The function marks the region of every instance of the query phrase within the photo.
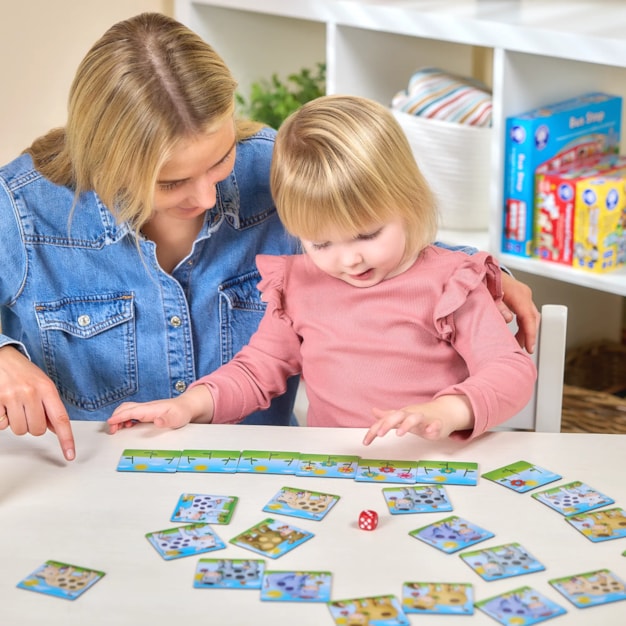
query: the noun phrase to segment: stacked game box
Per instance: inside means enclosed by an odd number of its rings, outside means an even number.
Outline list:
[[[610,154],[594,156],[578,160],[565,167],[536,174],[535,224],[534,233],[535,238],[534,253],[540,259],[598,272],[610,271],[623,264],[624,248],[625,243],[623,233],[625,213],[626,156]]]
[[[535,174],[558,168],[574,161],[591,155],[618,152],[621,133],[622,98],[604,93],[594,92],[537,109],[507,119],[506,128],[503,237],[502,252],[529,257],[533,255],[534,226]]]
[[[604,273],[623,267],[626,262],[626,238],[624,231],[626,224],[626,168],[615,173],[590,179],[582,184],[577,195],[575,219],[573,267],[596,273]]]

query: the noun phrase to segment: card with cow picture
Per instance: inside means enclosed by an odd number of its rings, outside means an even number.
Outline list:
[[[451,516],[436,522],[432,523],[409,532],[409,535],[427,543],[436,548],[446,553],[450,554],[490,538],[495,537],[493,533],[457,516]]]
[[[193,523],[200,522],[215,524],[228,524],[231,519],[238,500],[238,496],[230,496],[203,494],[184,493],[180,496],[170,520],[176,522],[189,522]]]
[[[198,589],[260,589],[266,561],[259,559],[233,559],[199,558],[194,577],[193,586]]]
[[[282,487],[278,493],[264,506],[263,511],[274,514],[281,514],[294,517],[319,521],[323,519],[329,512],[339,499],[339,496],[330,494],[306,490],[300,488]]]
[[[461,553],[460,558],[480,576],[487,581],[491,581],[545,570],[544,565],[540,562],[518,543],[509,543],[502,545]]]
[[[199,554],[216,550],[224,549],[226,545],[210,526],[204,523],[196,523],[147,533],[146,538],[159,554],[166,560],[170,560]]]
[[[405,613],[455,615],[472,615],[474,611],[474,597],[473,586],[467,583],[417,582],[404,582],[402,588],[402,606]]]
[[[594,571],[552,579],[547,581],[568,600],[578,608],[585,608],[613,602],[626,600],[626,586],[623,580],[608,569],[603,569]]]
[[[332,573],[326,571],[288,571],[266,570],[263,576],[261,587],[261,600],[277,602],[330,602],[331,594]]]
[[[474,606],[501,624],[507,626],[514,624],[521,626],[528,626],[557,617],[566,613],[565,609],[532,587],[522,587],[476,602]]]
[[[297,547],[315,535],[306,530],[287,524],[282,520],[267,518],[253,526],[231,539],[230,543],[273,559],[277,558]]]
[[[390,513],[395,515],[400,514],[422,513],[446,511],[452,511],[453,507],[443,486],[431,485],[418,485],[416,486],[383,488],[383,495]]]
[[[327,605],[334,621],[337,626],[358,625],[385,626],[411,626],[398,598],[392,595],[381,595],[330,601]]]
[[[626,510],[618,507],[596,511],[589,511],[583,514],[571,515],[564,519],[592,542],[601,542],[626,537]]]
[[[48,560],[16,585],[19,588],[70,600],[74,600],[84,593],[104,576],[104,572],[53,560]]]

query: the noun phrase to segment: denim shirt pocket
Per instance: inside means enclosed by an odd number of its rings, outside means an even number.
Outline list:
[[[64,400],[85,410],[96,410],[107,405],[120,401],[137,392],[137,366],[134,297],[133,293],[109,293],[70,297],[55,301],[35,303],[35,309],[40,331],[44,357],[48,375],[52,379]]]
[[[249,342],[251,335],[256,331],[265,311],[266,306],[257,287],[261,279],[260,274],[255,270],[226,281],[219,286],[221,354],[221,363],[223,364],[231,360],[236,353]]]

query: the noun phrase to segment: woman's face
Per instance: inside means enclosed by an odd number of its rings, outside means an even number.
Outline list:
[[[194,219],[216,204],[216,184],[228,177],[233,168],[236,154],[235,129],[233,118],[229,118],[210,132],[183,139],[175,146],[169,159],[165,162],[158,175],[154,198],[154,212],[178,219]]]

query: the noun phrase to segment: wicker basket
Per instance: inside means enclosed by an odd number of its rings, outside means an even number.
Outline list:
[[[564,385],[562,415],[561,432],[619,433],[626,434],[626,399],[604,392],[600,392],[569,385]]]
[[[569,350],[566,356],[565,363],[562,420],[562,432],[589,432],[626,433],[626,398],[620,396],[626,392],[626,345],[605,340],[591,343]]]
[[[565,384],[608,393],[615,394],[626,391],[626,345],[619,343],[604,340],[590,343],[570,350],[566,354],[564,380]]]

